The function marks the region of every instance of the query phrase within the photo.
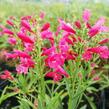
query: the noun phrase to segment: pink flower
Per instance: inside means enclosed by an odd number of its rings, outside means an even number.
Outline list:
[[[6,21],[8,25],[13,26],[14,26],[14,23],[10,20],[8,20]]]
[[[79,20],[78,20],[74,22],[75,26],[79,29],[81,29],[81,24]]]
[[[25,27],[25,29],[29,30],[28,31],[32,32],[32,30],[28,21],[25,20],[21,20],[21,26],[24,27]]]
[[[29,20],[33,17],[29,16],[25,16],[21,17],[21,20]]]
[[[25,50],[26,52],[30,52],[33,51],[34,47],[34,44],[28,43],[24,43]]]
[[[50,23],[46,23],[42,26],[41,31],[43,31],[48,30],[50,26]]]
[[[14,38],[8,38],[8,43],[14,45],[16,45],[16,39]]]
[[[99,28],[91,28],[88,33],[89,36],[92,37],[98,34],[99,32]]]
[[[11,74],[8,70],[5,70],[3,75],[2,73],[0,76],[1,79],[6,79],[13,80],[14,79]]]
[[[108,59],[109,57],[109,50],[107,46],[100,46],[96,47],[90,48],[87,50],[90,51],[90,52],[99,54],[101,58],[106,59]]]
[[[90,23],[87,22],[86,24],[86,28],[91,29],[91,27]]]
[[[65,59],[62,54],[54,54],[50,56],[49,55],[47,62],[50,68],[57,68],[58,66],[62,66],[64,63]]]
[[[46,48],[43,49],[42,56],[46,55],[44,56],[50,56],[56,53],[56,48],[57,47],[53,46],[52,47],[48,49]]]
[[[31,38],[22,32],[20,32],[17,34],[20,39],[24,42],[31,43],[33,44],[34,42]]]
[[[21,58],[20,60],[20,64],[24,66],[25,67],[29,67],[27,68],[32,67],[33,68],[35,64],[35,63],[32,59],[28,58]]]
[[[43,19],[44,19],[45,15],[46,15],[45,12],[40,12],[40,18]]]
[[[59,48],[62,54],[63,53],[64,53],[68,51],[69,49],[70,48],[68,44],[64,38],[60,39],[59,45]]]
[[[62,76],[69,77],[69,75],[67,73],[62,67],[58,66],[57,69],[56,68],[53,72],[49,72],[44,76],[51,78],[55,81],[60,81],[62,78]]]
[[[15,58],[19,57],[18,56],[17,54],[13,53],[7,53],[5,54],[6,58],[6,59]]]
[[[109,27],[103,26],[101,26],[100,31],[101,32],[109,32]]]
[[[104,17],[101,17],[91,29],[89,30],[88,34],[91,38],[92,37],[99,33],[101,28],[102,28],[102,24],[103,25],[105,21]]]
[[[59,73],[60,71],[60,74],[66,77],[69,77],[69,74],[60,66],[59,65],[56,69]]]
[[[100,17],[102,18],[99,18],[95,25],[94,24],[93,28],[101,28],[102,26],[105,22],[105,18],[104,17]]]
[[[92,59],[92,53],[88,51],[86,51],[82,56],[84,60],[88,61]]]
[[[67,32],[69,32],[73,34],[76,34],[76,32],[72,27],[71,25],[66,23],[63,21],[61,21],[60,25],[61,23],[61,29]]]
[[[98,43],[100,44],[104,44],[109,42],[109,38],[106,38],[102,40]]]
[[[18,57],[27,58],[31,58],[31,56],[25,52],[18,50],[14,50],[14,52]]]
[[[16,70],[18,74],[23,74],[21,73],[27,74],[28,72],[28,67],[26,67],[22,65],[18,65],[16,68]]]
[[[83,13],[83,18],[84,22],[88,22],[91,16],[91,14],[90,10],[86,9],[85,9]]]
[[[98,76],[96,76],[92,79],[95,81],[99,81],[100,79],[100,77]]]
[[[4,28],[3,33],[10,35],[14,35],[14,33],[10,30],[6,28]]]
[[[60,74],[56,71],[52,72],[48,72],[45,76],[46,77],[52,78],[54,81],[60,81],[62,79],[62,75]]]
[[[46,31],[41,32],[41,35],[42,39],[53,39],[53,34],[50,30],[46,30]]]

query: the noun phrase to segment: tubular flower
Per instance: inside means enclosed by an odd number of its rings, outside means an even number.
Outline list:
[[[88,51],[86,51],[82,56],[83,59],[87,61],[91,60],[92,58],[92,53]]]
[[[60,25],[61,23],[61,29],[67,32],[74,34],[76,34],[76,31],[73,29],[71,25],[66,23],[63,21],[61,21]]]
[[[91,28],[88,33],[89,36],[92,37],[99,33],[99,28]]]
[[[33,17],[29,16],[25,16],[21,17],[21,20],[29,20]]]
[[[88,34],[91,38],[92,37],[99,33],[101,28],[102,28],[103,23],[104,25],[105,20],[102,16],[90,30],[89,30]]]
[[[8,20],[6,21],[8,25],[13,26],[14,26],[14,23],[10,20]]]
[[[32,32],[32,30],[28,21],[25,20],[21,20],[21,26],[24,27],[25,27],[25,29],[29,30],[28,31]]]
[[[31,58],[31,56],[25,52],[18,50],[14,50],[14,52],[18,57],[27,58]]]
[[[79,29],[81,29],[81,24],[79,20],[78,20],[74,22],[75,26]]]
[[[16,45],[16,41],[17,42],[15,38],[8,38],[8,43],[12,45]]]
[[[96,47],[90,48],[87,50],[93,53],[99,54],[101,58],[106,59],[108,59],[109,57],[109,50],[107,46],[100,46]]]
[[[50,47],[52,48],[46,49],[48,48],[43,48],[42,56],[46,55],[44,56],[50,56],[56,53],[56,47],[54,46]]]
[[[85,9],[83,13],[83,18],[84,22],[88,22],[91,16],[91,14],[90,10],[86,9]]]
[[[16,68],[16,70],[18,74],[23,74],[21,73],[27,74],[28,72],[28,67],[26,67],[22,65],[18,65]]]
[[[20,64],[24,66],[29,68],[30,67],[34,68],[35,63],[32,59],[26,58],[21,58],[20,60]]]
[[[50,23],[46,23],[42,26],[41,31],[43,31],[48,30],[50,26]]]
[[[44,76],[47,77],[52,78],[55,82],[56,80],[56,82],[61,80],[62,79],[62,75],[57,72],[58,71],[52,71],[54,72],[49,72]]]
[[[0,76],[1,79],[6,79],[13,80],[14,79],[11,74],[8,70],[5,70],[3,75],[2,73]]]
[[[57,66],[62,66],[64,63],[65,59],[62,54],[57,54],[59,53],[55,54],[54,54],[48,57],[48,62],[47,62],[50,68],[57,68]]]
[[[25,50],[24,51],[26,52],[30,52],[34,50],[34,44],[28,43],[24,43]]]
[[[109,38],[106,38],[102,40],[98,43],[100,44],[104,44],[109,42]]]
[[[10,35],[14,35],[14,33],[10,30],[6,28],[4,28],[3,31],[3,33]]]
[[[24,42],[31,43],[33,44],[34,42],[31,38],[22,32],[20,32],[17,34],[20,39]]]

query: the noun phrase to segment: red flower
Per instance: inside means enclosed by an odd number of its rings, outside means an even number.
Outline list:
[[[74,22],[75,26],[79,29],[81,29],[81,24],[79,20],[78,20]]]
[[[14,33],[10,30],[6,28],[4,28],[3,33],[10,35],[14,35]]]
[[[5,70],[3,75],[2,73],[0,76],[1,79],[6,79],[13,80],[14,79],[11,74],[8,70]]]
[[[50,26],[50,23],[46,23],[42,26],[41,31],[43,31],[48,30]]]
[[[60,81],[62,79],[62,75],[60,74],[56,71],[52,72],[48,72],[45,76],[46,77],[52,78],[54,81]]]
[[[17,34],[20,39],[24,42],[31,43],[33,44],[34,42],[31,38],[22,32],[20,32]]]
[[[66,23],[63,21],[61,21],[61,29],[67,32],[69,32],[73,34],[76,34],[76,32],[72,27],[71,25]]]
[[[31,32],[32,32],[31,26],[30,26],[29,22],[25,20],[21,20],[21,26],[24,27],[26,28],[24,29],[26,29]]]
[[[109,42],[109,38],[106,38],[102,40],[98,43],[100,44],[104,44],[108,42]]]
[[[92,53],[88,51],[86,51],[82,56],[84,60],[88,61],[92,59]]]
[[[10,20],[8,20],[6,21],[8,25],[13,26],[14,26],[14,23]]]
[[[14,38],[8,38],[8,43],[14,45],[16,45],[16,39]]]

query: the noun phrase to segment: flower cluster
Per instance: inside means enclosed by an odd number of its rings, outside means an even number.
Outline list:
[[[92,39],[97,37],[105,33],[109,32],[109,28],[105,26],[104,25],[105,21],[104,17],[99,18],[96,23],[92,26],[90,23],[91,14],[90,10],[86,9],[83,13],[83,19],[82,21],[78,20],[77,19],[72,26],[71,23],[67,23],[62,19],[58,19],[59,24],[55,33],[50,30],[51,24],[48,22],[44,23],[41,27],[38,27],[38,21],[33,18],[35,17],[31,16],[25,16],[21,18],[21,20],[20,25],[16,25],[14,22],[15,19],[10,18],[7,22],[8,25],[17,30],[16,32],[3,26],[2,27],[2,32],[3,34],[7,34],[9,36],[8,41],[9,44],[18,46],[18,48],[13,50],[11,53],[6,53],[6,58],[8,59],[10,58],[19,59],[19,63],[16,67],[16,71],[21,74],[22,73],[27,74],[27,73],[30,68],[34,68],[35,64],[36,62],[37,64],[37,60],[34,60],[34,51],[38,48],[35,48],[35,45],[40,42],[38,42],[38,38],[42,39],[44,47],[43,46],[41,47],[42,51],[39,56],[45,57],[44,58],[43,62],[45,63],[45,67],[49,68],[50,72],[46,71],[44,76],[51,78],[55,81],[60,81],[63,77],[67,77],[68,78],[70,76],[68,72],[64,69],[64,65],[70,60],[75,61],[79,56],[81,59],[80,61],[84,60],[85,61],[90,61],[93,57],[94,54],[98,54],[100,58],[107,59],[109,58],[109,50],[107,46],[102,44],[109,42],[108,38],[97,40],[98,42],[94,44],[91,44],[93,40]],[[45,15],[44,13],[41,13],[40,18],[41,22],[44,19]],[[48,41],[48,45],[47,47],[45,43],[47,41]],[[83,31],[85,31],[83,36]],[[35,57],[38,54],[36,53]]]

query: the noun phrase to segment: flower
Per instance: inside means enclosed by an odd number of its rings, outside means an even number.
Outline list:
[[[90,10],[86,9],[85,9],[83,13],[83,18],[84,22],[88,22],[91,16],[91,14]]]
[[[7,53],[5,54],[7,59],[12,58],[22,57],[23,58],[31,58],[31,56],[25,52],[18,50],[14,50],[13,53]]]
[[[14,35],[14,34],[10,29],[4,28],[3,31],[3,33],[10,35]]]
[[[8,25],[13,26],[14,26],[14,23],[10,20],[8,20],[6,21]]]
[[[29,52],[33,51],[34,48],[34,44],[29,43],[25,43],[24,42],[25,52]]]
[[[22,65],[18,65],[16,68],[16,70],[18,74],[23,74],[21,73],[27,74],[28,72],[28,67],[26,67]]]
[[[66,23],[63,21],[60,22],[61,26],[61,29],[67,32],[69,32],[73,34],[76,34],[76,32],[69,23]]]
[[[56,53],[52,55],[48,57],[48,58],[47,62],[50,68],[55,68],[55,70],[58,66],[62,66],[64,63],[65,59],[62,54],[58,53]]]
[[[98,43],[100,44],[104,44],[108,42],[109,42],[109,38],[106,38],[102,40]]]
[[[8,43],[12,45],[15,45],[16,43],[16,39],[11,37],[9,38],[8,39]]]
[[[101,58],[106,59],[108,59],[109,57],[109,50],[107,46],[99,46],[97,47],[89,48],[88,51],[90,52],[99,54]]]
[[[89,36],[92,37],[99,33],[101,28],[102,28],[102,24],[103,25],[105,21],[104,17],[101,17],[96,23],[93,27],[91,27],[88,33]]]
[[[33,17],[29,16],[23,16],[22,15],[21,20],[29,20]]]
[[[24,20],[21,20],[21,26],[28,30],[28,31],[32,32],[32,30],[28,21]]]
[[[79,20],[78,20],[74,22],[75,26],[79,29],[81,29],[81,24]]]
[[[60,81],[62,79],[62,75],[57,72],[58,71],[52,71],[54,72],[49,72],[44,76],[47,77],[51,78],[55,81]]]
[[[20,64],[26,67],[30,68],[30,67],[34,68],[35,63],[32,59],[28,58],[20,58]]]
[[[31,43],[33,44],[34,42],[31,38],[22,32],[18,32],[20,33],[17,33],[18,37],[24,42]]]
[[[41,19],[45,19],[44,18],[46,14],[46,13],[42,11],[41,13],[40,11],[40,15],[39,15]]]
[[[42,56],[46,55],[44,56],[50,56],[56,53],[56,47],[54,46],[50,47],[52,48],[46,49],[48,48],[43,48]]]
[[[2,73],[0,76],[1,79],[6,79],[13,80],[14,79],[11,74],[8,70],[5,70],[3,75]]]
[[[49,29],[50,25],[50,23],[46,22],[48,23],[46,23],[42,26],[41,31],[44,31]]]
[[[88,51],[86,51],[82,56],[84,60],[88,61],[92,59],[92,53]]]

